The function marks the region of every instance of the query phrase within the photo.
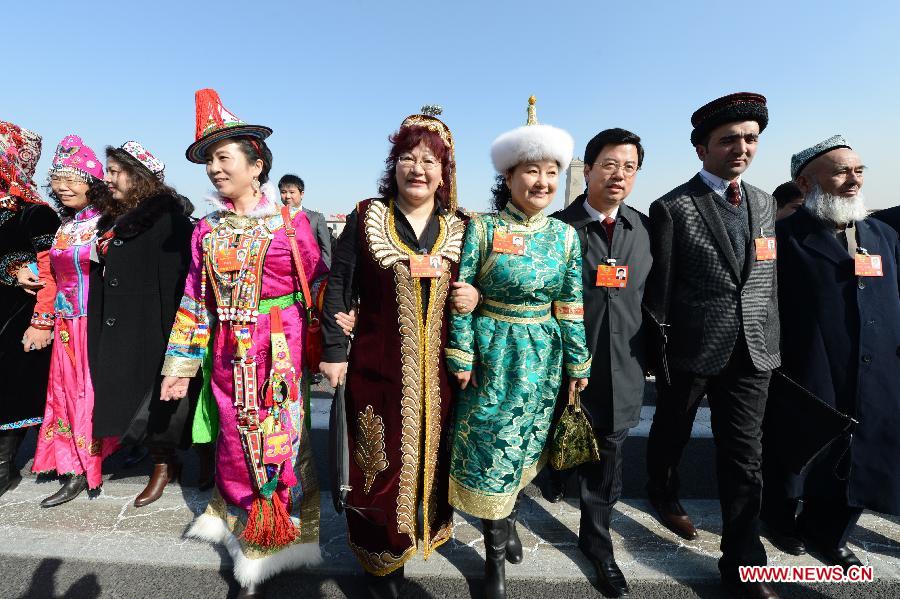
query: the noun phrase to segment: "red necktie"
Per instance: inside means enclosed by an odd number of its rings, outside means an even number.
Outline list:
[[[602,223],[606,231],[608,242],[611,245],[614,230],[615,226],[615,219],[607,217],[602,221]]]
[[[739,189],[739,184],[736,180],[730,182],[726,191],[726,198],[732,205],[736,207],[740,206],[741,202],[741,195]]]

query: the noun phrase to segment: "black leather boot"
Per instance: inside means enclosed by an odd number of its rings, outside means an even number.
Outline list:
[[[523,548],[516,529],[516,524],[521,498],[521,492],[517,496],[514,506],[510,514],[506,519],[508,530],[508,536],[505,553],[506,560],[513,564],[518,564],[522,562],[523,558]]]
[[[365,577],[367,588],[372,599],[398,599],[401,595],[401,589],[404,579],[404,568],[401,567],[384,576],[378,576],[365,571]]]
[[[74,499],[88,488],[85,474],[80,475],[68,475],[66,480],[59,491],[41,501],[41,507],[45,508],[54,507],[70,501]]]
[[[500,520],[482,520],[486,555],[485,566],[484,595],[485,599],[506,599],[505,576],[505,565],[508,534],[509,527],[505,518]]]
[[[14,430],[0,432],[0,496],[13,489],[20,483],[21,477],[14,465],[15,457],[19,446],[25,434],[25,429],[16,429]]]
[[[262,599],[265,595],[265,587],[263,583],[250,583],[247,587],[242,586],[235,599]]]

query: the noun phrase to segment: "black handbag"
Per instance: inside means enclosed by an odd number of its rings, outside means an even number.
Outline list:
[[[351,488],[349,484],[349,460],[348,437],[344,383],[340,383],[336,388],[330,410],[329,421],[329,456],[330,486],[334,507],[337,513],[342,513],[347,506],[347,499]]]

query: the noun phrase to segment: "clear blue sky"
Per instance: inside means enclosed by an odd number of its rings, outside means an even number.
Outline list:
[[[393,1],[314,2],[245,1],[241,2],[22,2],[15,0],[5,13],[9,33],[4,60],[4,97],[1,116],[44,135],[44,150],[36,178],[43,184],[56,143],[68,133],[78,133],[97,150],[135,138],[167,163],[167,180],[200,206],[210,187],[203,168],[185,161],[184,150],[194,139],[194,90],[207,86],[218,90],[228,108],[247,121],[272,127],[273,177],[295,171],[307,181],[307,206],[328,213],[348,212],[357,200],[374,195],[391,134],[403,118],[426,103],[440,103],[456,140],[460,202],[469,209],[486,209],[493,176],[488,147],[495,136],[524,122],[527,97],[537,95],[539,120],[567,129],[576,140],[576,155],[595,132],[618,125],[641,135],[648,155],[628,203],[645,211],[652,200],[692,176],[700,165],[689,142],[691,112],[709,100],[732,91],[757,91],[769,97],[770,123],[746,180],[769,191],[788,178],[791,154],[836,133],[844,134],[870,168],[865,186],[870,207],[884,207],[900,203],[891,173],[896,171],[900,42],[900,2],[621,2]],[[554,204],[562,205],[563,184]]]

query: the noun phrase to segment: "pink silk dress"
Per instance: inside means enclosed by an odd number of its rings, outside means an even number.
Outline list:
[[[91,248],[96,240],[96,226],[101,212],[92,206],[88,206],[63,223],[55,236],[50,252],[50,263],[57,288],[55,307],[56,318],[54,332],[46,407],[37,445],[33,467],[35,473],[55,471],[60,474],[86,474],[89,488],[98,488],[102,483],[102,460],[118,448],[118,438],[94,439],[92,433],[94,397],[89,368],[87,349],[87,305]]]
[[[218,412],[219,425],[216,438],[216,489],[204,514],[200,515],[186,534],[191,537],[224,544],[233,558],[235,578],[243,585],[261,582],[282,570],[307,565],[321,560],[318,547],[319,493],[309,441],[309,433],[303,425],[302,401],[291,402],[290,411],[294,429],[292,459],[286,464],[275,490],[301,534],[296,541],[285,548],[261,549],[245,542],[241,535],[257,491],[238,429],[238,411],[235,405],[235,377],[232,366],[236,351],[235,329],[248,332],[248,354],[255,358],[256,392],[263,397],[273,367],[271,318],[266,303],[278,303],[293,370],[304,378],[306,365],[302,363],[306,326],[301,287],[280,211],[277,191],[267,183],[260,203],[250,215],[236,216],[228,199],[217,202],[221,209],[203,218],[196,226],[192,241],[192,259],[185,285],[185,292],[172,330],[162,373],[168,376],[191,377],[197,375],[207,349],[213,362],[208,379]],[[232,296],[218,258],[219,248],[244,242],[251,237],[257,240],[249,257],[243,257],[241,306],[258,306],[254,323],[238,324],[223,316],[219,299]],[[327,271],[305,214],[299,209],[289,209],[303,268],[311,288]],[[271,410],[260,407],[258,420],[263,421]]]

